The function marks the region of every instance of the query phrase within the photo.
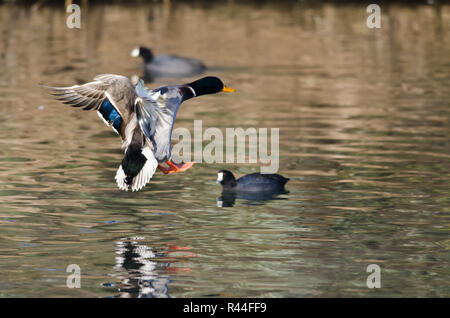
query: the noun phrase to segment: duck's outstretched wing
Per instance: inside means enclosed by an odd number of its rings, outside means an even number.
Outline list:
[[[173,126],[179,106],[184,99],[182,95],[182,91],[176,86],[162,87],[151,91],[147,89],[141,79],[136,86],[136,91],[138,98],[136,105],[136,113],[139,124],[146,137],[152,142],[156,159],[160,162],[169,160],[171,156],[171,136]]]
[[[130,114],[133,110],[136,95],[134,87],[129,79],[123,76],[111,74],[103,74],[95,77],[93,81],[82,85],[76,85],[69,87],[54,87],[44,86],[51,90],[51,94],[64,103],[76,107],[80,107],[85,110],[89,110],[94,109],[98,111],[99,115],[105,122],[108,126],[112,126],[119,133],[122,121],[128,121]]]

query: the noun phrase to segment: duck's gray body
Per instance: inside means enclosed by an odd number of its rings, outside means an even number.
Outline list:
[[[144,103],[136,103],[136,109],[137,117],[140,125],[145,135],[149,137],[153,145],[155,158],[160,162],[164,162],[170,159],[171,155],[171,136],[174,122],[179,108],[182,102],[195,96],[194,90],[186,85],[173,85],[160,87],[150,91],[146,89],[142,81],[139,81],[136,87],[136,91]]]
[[[167,161],[171,156],[171,136],[173,124],[179,107],[184,100],[195,96],[193,89],[186,85],[176,85],[161,87],[154,90],[148,90],[140,80],[135,87],[128,78],[120,75],[106,74],[96,76],[93,82],[69,87],[50,87],[52,94],[64,103],[77,107],[81,107],[85,110],[95,109],[108,126],[112,127],[120,136],[125,154],[115,178],[120,189],[137,191],[147,184],[153,175],[159,163]]]

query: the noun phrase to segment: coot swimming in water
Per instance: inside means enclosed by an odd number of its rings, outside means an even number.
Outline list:
[[[200,61],[196,59],[167,54],[154,56],[151,50],[145,47],[141,47],[132,49],[131,56],[135,57],[140,56],[144,59],[146,75],[150,78],[161,77],[187,77],[199,75],[206,71],[206,66]]]
[[[222,170],[218,172],[218,177],[217,182],[223,186],[223,191],[244,192],[270,192],[274,193],[281,192],[285,192],[285,185],[290,179],[282,176],[278,174],[268,174],[254,173],[246,175],[236,180],[232,172],[226,170]]]

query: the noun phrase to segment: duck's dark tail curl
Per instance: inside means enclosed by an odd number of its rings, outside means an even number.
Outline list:
[[[138,191],[149,182],[155,171],[158,165],[158,164],[151,150],[147,145],[141,149],[132,148],[128,148],[122,161],[122,163],[117,172],[115,178],[120,189],[127,191],[129,190],[134,191]]]
[[[129,147],[126,152],[124,157],[122,161],[122,168],[124,172],[126,177],[125,182],[130,188],[134,178],[137,176],[144,166],[147,160],[147,158],[142,154],[142,150],[138,148],[133,147]]]

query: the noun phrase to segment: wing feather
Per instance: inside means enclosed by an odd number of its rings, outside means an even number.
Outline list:
[[[133,86],[128,78],[123,76],[111,74],[102,74],[96,76],[93,81],[82,85],[76,85],[69,87],[56,87],[46,86],[56,98],[66,104],[76,107],[81,107],[85,110],[98,109],[107,96],[110,100],[110,102],[116,106],[119,101],[125,103],[128,107],[133,105],[136,94]],[[117,109],[118,113],[122,110]]]
[[[47,87],[51,90],[51,94],[55,96],[57,100],[70,105],[74,107],[81,107],[85,110],[88,110],[99,107],[106,97],[105,93],[109,85],[105,83],[99,81],[95,81],[81,85],[76,85],[69,87]]]
[[[178,108],[182,102],[182,98],[177,87],[165,87],[156,89],[151,91],[146,88],[141,79],[136,86],[136,93],[140,99],[136,104],[136,113],[139,124],[146,137],[152,142],[156,159],[160,162],[170,159],[171,155],[171,140],[172,130]],[[160,94],[163,90],[166,94]]]
[[[108,117],[110,110],[103,110],[102,106],[105,100],[109,101],[120,116],[123,121],[127,122],[134,110],[134,103],[136,96],[135,89],[128,78],[123,76],[111,74],[103,74],[95,77],[93,81],[82,85],[76,85],[69,87],[56,87],[44,86],[50,89],[51,94],[58,100],[65,104],[80,108],[84,110],[89,110],[94,109],[101,112],[104,119],[107,123],[112,120]],[[107,124],[110,126],[112,123]]]

